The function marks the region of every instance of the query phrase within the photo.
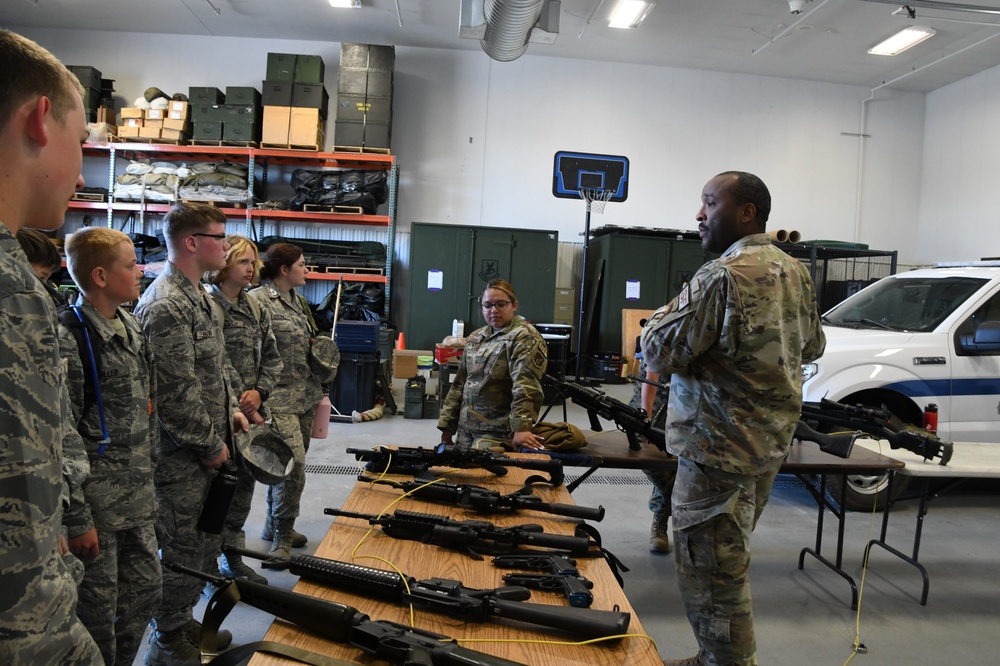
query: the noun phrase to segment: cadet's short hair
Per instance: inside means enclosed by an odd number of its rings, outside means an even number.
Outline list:
[[[75,106],[74,91],[82,96],[83,89],[78,79],[48,51],[29,39],[7,30],[0,30],[0,108],[0,130],[6,127],[18,107],[30,99],[45,96],[52,101],[52,113],[56,119],[62,121]]]
[[[496,289],[505,292],[510,298],[512,303],[517,304],[517,298],[514,289],[510,283],[503,279],[498,278],[489,281],[484,289],[483,293],[489,289]],[[480,296],[480,300],[482,300],[482,293]]]
[[[206,277],[209,282],[216,285],[220,285],[224,282],[235,265],[236,261],[248,251],[252,254],[254,269],[254,277],[251,282],[255,283],[262,265],[257,247],[250,239],[238,234],[231,234],[226,237],[226,241],[230,246],[226,256],[226,267],[218,271],[210,271],[206,273]]]
[[[281,266],[290,267],[297,262],[299,258],[303,256],[303,251],[299,246],[287,243],[278,243],[269,247],[264,256],[263,261],[263,265],[260,271],[260,280],[274,280],[280,273]]]
[[[132,239],[121,231],[105,227],[84,227],[67,238],[65,246],[67,258],[67,267],[74,281],[80,289],[86,293],[93,288],[92,279],[92,271],[97,267],[109,268],[117,258],[117,249],[123,242],[132,245]]]
[[[765,227],[771,208],[771,197],[767,187],[760,178],[751,173],[736,171],[728,171],[719,174],[715,177],[726,176],[736,176],[736,182],[732,188],[733,196],[737,204],[751,203],[755,206],[756,212],[755,218],[760,224],[761,228]]]
[[[226,220],[225,214],[215,207],[207,204],[187,203],[177,203],[166,214],[164,218],[164,234],[168,244],[172,248],[177,249],[179,241],[189,235],[207,230],[212,223],[220,223],[225,224]]]
[[[17,232],[16,237],[27,257],[30,264],[46,267],[56,271],[61,267],[61,257],[52,239],[40,231],[26,228],[22,228]]]

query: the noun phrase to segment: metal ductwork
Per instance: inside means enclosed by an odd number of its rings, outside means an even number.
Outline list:
[[[530,35],[541,14],[545,0],[484,0],[484,13],[486,24],[486,31],[481,43],[483,49],[492,59],[504,62],[515,60],[526,52]]]

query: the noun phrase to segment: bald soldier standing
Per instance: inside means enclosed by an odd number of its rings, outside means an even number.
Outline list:
[[[82,144],[88,136],[79,81],[47,51],[16,33],[0,31],[0,277],[0,525],[0,664],[101,664],[103,660],[93,640],[76,615],[77,593],[75,584],[62,558],[67,546],[60,536],[65,488],[62,465],[62,442],[70,421],[63,366],[59,353],[55,308],[33,271],[14,235],[25,226],[54,230],[62,226],[68,202],[77,188],[82,187]]]
[[[723,255],[701,267],[673,301],[655,312],[641,332],[642,350],[650,371],[672,375],[666,424],[667,450],[678,457],[678,469],[672,496],[675,564],[682,600],[699,645],[699,654],[688,659],[663,661],[674,666],[755,666],[757,662],[749,582],[750,536],[766,504],[777,470],[786,456],[801,409],[801,363],[817,359],[826,348],[813,286],[805,266],[773,246],[764,231],[770,210],[770,194],[760,178],[745,172],[724,172],[703,187],[701,207],[696,217],[703,248]]]

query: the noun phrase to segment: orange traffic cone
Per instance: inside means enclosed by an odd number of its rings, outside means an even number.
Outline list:
[[[396,344],[396,350],[404,350],[405,346],[404,333],[401,331],[398,336]]]

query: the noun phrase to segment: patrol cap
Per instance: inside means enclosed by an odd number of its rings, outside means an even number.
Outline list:
[[[313,340],[310,350],[309,359],[310,369],[321,383],[327,384],[335,380],[340,360],[340,353],[336,344],[331,338],[324,335],[317,335]]]
[[[251,424],[248,433],[238,432],[235,438],[236,446],[255,480],[268,485],[279,483],[287,479],[294,465],[294,455],[292,450],[284,440],[267,425]]]

